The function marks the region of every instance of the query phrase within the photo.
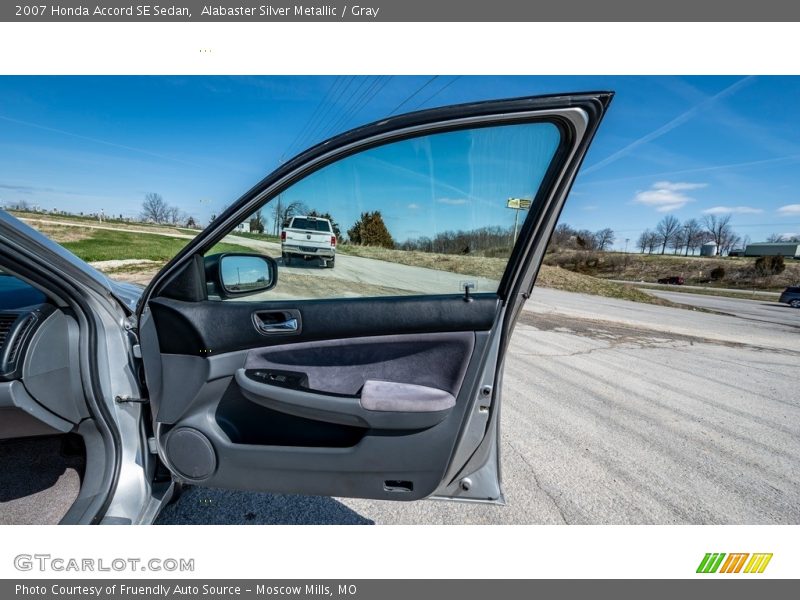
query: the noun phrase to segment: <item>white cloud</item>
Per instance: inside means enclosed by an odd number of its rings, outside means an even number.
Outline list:
[[[745,206],[716,206],[702,211],[703,214],[713,215],[736,214],[758,214],[763,212],[763,209]]]
[[[777,212],[783,216],[800,216],[800,204],[789,204],[778,208]]]
[[[440,203],[450,205],[463,205],[468,203],[468,200],[463,198],[455,198],[457,199],[449,198],[441,198],[437,200]]]
[[[685,191],[699,189],[707,187],[709,185],[705,183],[677,182],[663,181],[659,181],[653,184],[653,188],[658,189],[662,189],[670,191]]]
[[[650,189],[637,192],[634,198],[633,202],[654,208],[657,212],[670,212],[681,208],[687,204],[695,200],[683,192],[703,188],[708,185],[704,183],[676,182],[660,181],[653,184]]]
[[[412,203],[408,205],[407,208],[411,210],[416,210],[420,208],[420,206],[419,205],[415,203]]]

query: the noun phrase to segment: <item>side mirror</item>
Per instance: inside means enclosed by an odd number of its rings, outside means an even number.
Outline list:
[[[276,286],[278,269],[276,261],[271,257],[259,254],[231,253],[223,253],[204,257],[207,282],[212,283],[218,295],[222,298],[235,298],[269,290]]]

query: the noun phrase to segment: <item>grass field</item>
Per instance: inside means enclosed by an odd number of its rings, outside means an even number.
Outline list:
[[[375,247],[348,245],[343,245],[336,251],[342,254],[347,254],[413,266],[429,268],[497,280],[501,279],[507,262],[506,258],[494,258],[464,255],[439,254],[414,251],[401,251]],[[542,265],[536,285],[565,291],[583,293],[659,305],[673,305],[673,303],[654,297],[630,285],[617,283],[547,265]]]
[[[229,235],[262,241],[273,242],[280,242],[280,237],[268,234],[263,234],[247,232],[233,232]]]
[[[128,230],[146,233],[153,233],[167,236],[172,235],[187,238],[196,236],[201,231],[183,227],[107,219],[100,221],[96,218],[76,215],[65,215],[12,211],[7,211],[13,216],[40,230],[44,227],[59,227],[59,224],[82,226],[87,229],[95,228]]]
[[[157,235],[145,235],[122,231],[100,230],[89,230],[89,234],[81,239],[62,242],[63,246],[87,262],[93,262],[126,259],[139,259],[164,263],[173,257],[188,243],[189,239],[175,238]],[[222,243],[217,245],[214,250],[220,252],[247,252],[248,248],[233,244]]]
[[[121,222],[98,222],[94,219],[70,216],[55,216],[23,213],[15,215],[25,218],[28,223],[84,260],[118,279],[140,283],[145,283],[170,259],[182,249],[197,232],[183,228]],[[507,259],[469,255],[456,255],[394,250],[342,244],[337,250],[340,254],[350,255],[486,278],[500,281],[505,268]],[[537,282],[537,286],[652,304],[669,305],[673,303],[656,298],[633,286],[614,282],[550,265],[542,265]],[[214,247],[213,252],[250,252],[254,249],[239,244],[223,242]],[[234,233],[237,237],[254,240],[272,242],[280,241],[276,236],[252,233]],[[314,284],[314,277],[307,280],[302,276],[283,283],[294,285],[298,293],[306,286]],[[390,293],[389,289],[370,289],[358,290],[361,295]]]
[[[800,281],[800,261],[785,258],[785,269],[782,273],[768,277],[759,276],[755,271],[755,257],[710,257],[630,253],[608,252],[586,252],[567,250],[548,254],[545,258],[545,264],[587,274],[599,278],[625,280],[636,282],[656,283],[660,278],[677,276],[684,277],[686,284],[714,287],[779,291]],[[711,280],[711,271],[720,267],[725,273],[718,280]]]

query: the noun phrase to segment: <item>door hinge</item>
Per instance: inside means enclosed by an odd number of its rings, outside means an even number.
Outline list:
[[[135,403],[144,404],[149,403],[149,398],[140,398],[132,397],[125,395],[117,395],[114,400],[118,403]]]

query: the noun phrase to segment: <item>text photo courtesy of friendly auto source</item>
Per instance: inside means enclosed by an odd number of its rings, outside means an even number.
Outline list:
[[[0,77],[0,230],[0,523],[323,524],[790,524],[800,523],[800,406],[797,399],[800,311],[799,116],[785,98],[800,95],[800,78],[744,76],[337,76],[68,76]],[[89,367],[76,359],[88,332],[76,309],[104,324]],[[113,394],[96,393],[82,382],[91,373]]]

